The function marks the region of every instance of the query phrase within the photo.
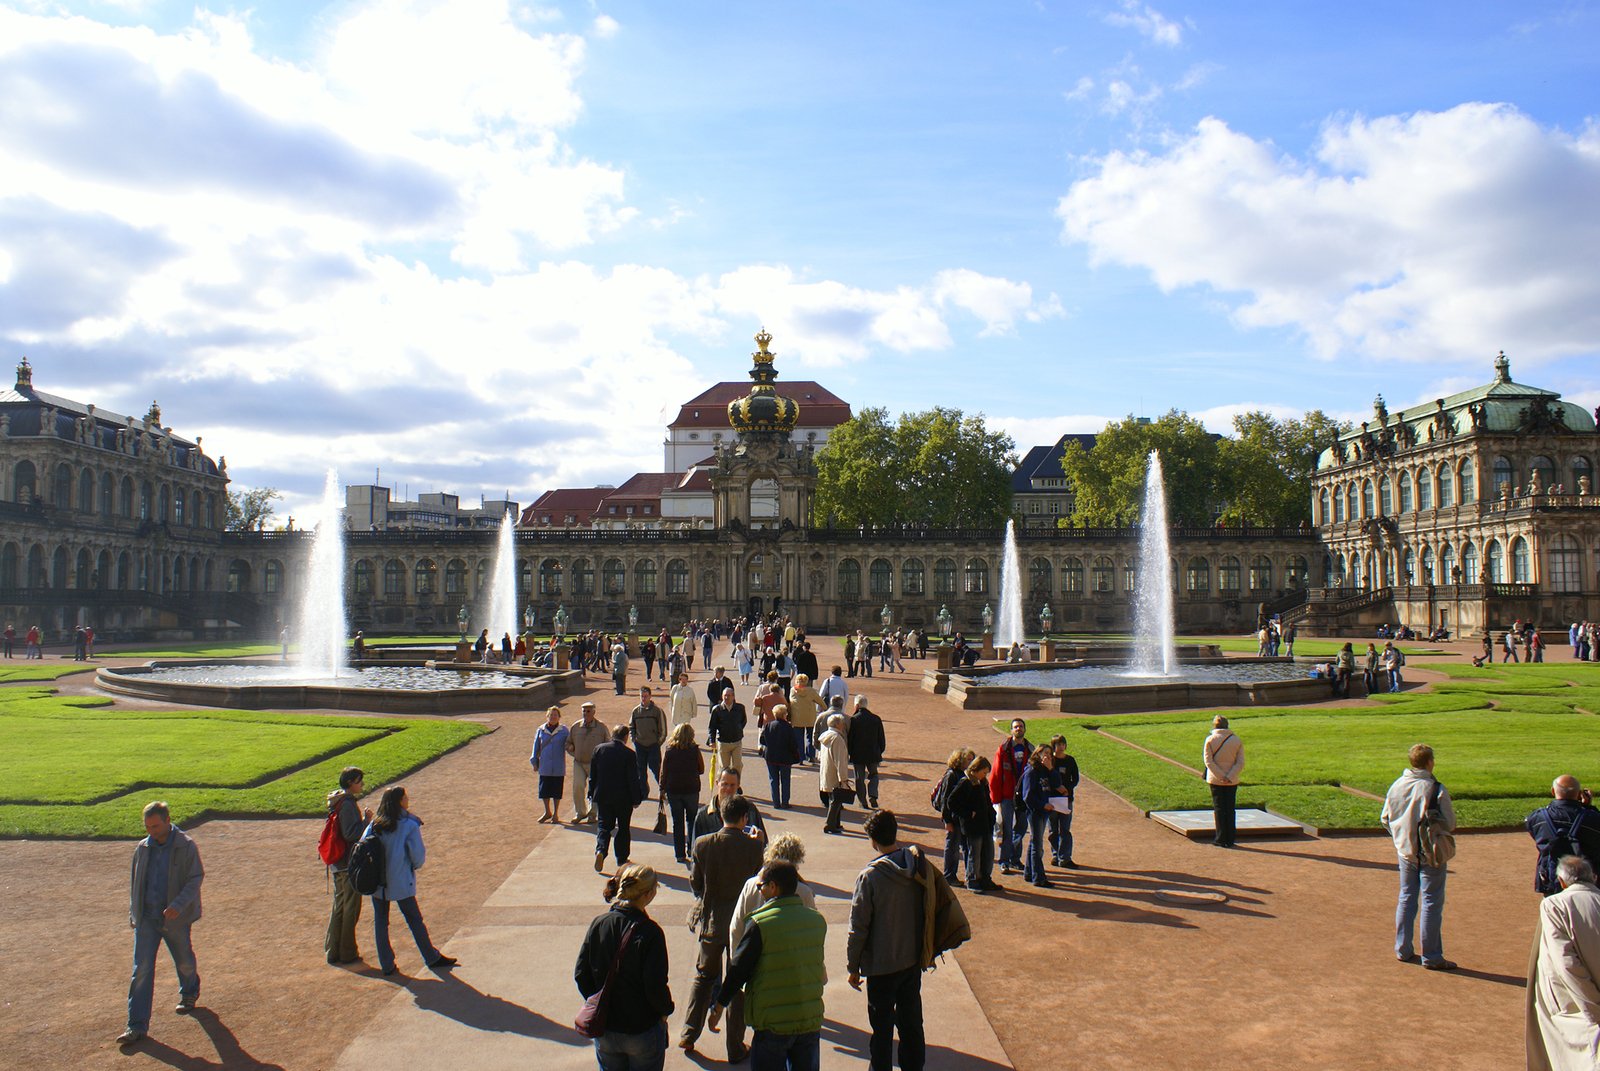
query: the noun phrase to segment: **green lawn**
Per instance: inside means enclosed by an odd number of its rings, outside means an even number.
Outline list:
[[[104,657],[147,659],[203,658],[245,658],[279,654],[281,649],[277,644],[237,642],[232,643],[206,642],[168,644],[155,647],[124,650],[97,648],[98,654]]]
[[[0,665],[0,683],[31,682],[52,681],[74,673],[93,671],[95,667],[93,663],[74,662],[58,662],[43,660],[19,660]]]
[[[1381,697],[1368,707],[1224,710],[1246,744],[1247,763],[1240,805],[1263,806],[1324,829],[1376,829],[1379,803],[1340,790],[1340,784],[1381,796],[1404,766],[1409,745],[1425,741],[1436,749],[1439,776],[1452,793],[1464,829],[1518,826],[1525,815],[1548,799],[1548,783],[1559,773],[1572,772],[1586,782],[1600,781],[1600,716],[1600,667],[1561,665],[1483,669],[1451,665],[1445,670],[1453,679],[1428,693]],[[1111,734],[1193,767],[1200,766],[1200,748],[1215,710],[1029,721],[1034,742],[1060,731],[1086,774],[1146,810],[1208,807],[1209,792],[1200,778],[1105,735]]]
[[[113,708],[110,700],[97,697],[62,697],[46,689],[13,688],[0,691],[0,736],[10,745],[0,775],[0,837],[129,837],[139,834],[141,806],[150,799],[166,798],[180,824],[214,816],[313,817],[323,813],[324,800],[343,767],[354,764],[366,770],[368,785],[388,784],[488,730],[474,723],[239,711],[154,711]]]

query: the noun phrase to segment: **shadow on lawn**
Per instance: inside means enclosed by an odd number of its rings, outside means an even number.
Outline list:
[[[1266,854],[1318,861],[1354,868],[1392,871],[1396,869],[1396,863],[1367,860],[1324,854],[1276,850],[1241,843],[1239,850],[1256,854]]]

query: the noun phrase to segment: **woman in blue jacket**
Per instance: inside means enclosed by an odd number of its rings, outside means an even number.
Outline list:
[[[566,750],[570,730],[561,724],[561,713],[558,705],[548,708],[547,721],[536,732],[530,762],[538,774],[538,796],[544,807],[544,814],[537,822],[560,824],[559,813],[566,771]]]
[[[385,858],[385,881],[373,895],[374,930],[380,966],[384,975],[393,975],[397,969],[389,935],[389,904],[394,901],[405,919],[426,965],[437,972],[455,966],[459,961],[440,952],[432,943],[416,900],[416,871],[424,865],[425,850],[420,832],[422,821],[409,811],[407,791],[400,785],[384,791],[372,823],[363,836],[376,835],[383,845]]]
[[[1049,824],[1049,805],[1053,767],[1053,752],[1050,747],[1042,746],[1033,750],[1018,786],[1018,804],[1025,807],[1029,832],[1029,840],[1024,867],[1024,878],[1036,887],[1047,888],[1052,887],[1045,872],[1043,849]]]

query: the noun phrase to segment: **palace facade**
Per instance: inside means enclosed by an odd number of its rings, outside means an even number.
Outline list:
[[[1392,415],[1379,402],[1374,420],[1329,448],[1317,462],[1313,527],[1289,529],[1179,528],[1170,533],[1179,628],[1193,632],[1251,630],[1263,608],[1316,633],[1368,627],[1380,620],[1472,630],[1521,618],[1547,625],[1600,614],[1600,501],[1591,485],[1598,437],[1592,415],[1551,393],[1513,383],[1502,357],[1491,385]],[[728,431],[695,468],[712,513],[707,524],[616,523],[597,515],[587,528],[537,520],[516,531],[519,600],[544,631],[562,606],[574,628],[624,629],[634,609],[641,629],[675,628],[687,619],[781,609],[819,633],[878,627],[885,607],[897,624],[932,627],[943,605],[967,633],[980,632],[984,607],[998,606],[1002,531],[811,527],[817,446],[804,431],[804,403],[782,392],[765,332],[757,336],[749,389],[723,406]],[[0,396],[0,468],[5,480],[0,516],[0,614],[60,632],[86,621],[109,633],[266,634],[289,618],[309,547],[309,532],[223,532],[227,468],[161,426],[157,408],[140,422],[36,392],[24,361],[15,390]],[[356,525],[347,532],[349,626],[373,632],[452,631],[460,609],[485,605],[496,533],[472,528],[374,530]],[[1049,604],[1057,631],[1124,631],[1131,627],[1139,529],[1018,525],[1027,621]]]

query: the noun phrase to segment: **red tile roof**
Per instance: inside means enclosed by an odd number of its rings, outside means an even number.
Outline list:
[[[775,385],[779,393],[796,401],[800,407],[799,426],[833,428],[851,419],[850,405],[814,381],[778,381]],[[682,406],[676,419],[668,425],[669,429],[682,428],[701,428],[724,429],[731,427],[727,414],[727,403],[747,395],[751,386],[750,382],[729,381],[717,383]]]
[[[563,488],[547,491],[522,512],[520,526],[530,527],[543,526],[542,517],[550,516],[549,527],[587,526],[605,498],[617,489],[608,487],[590,487],[586,488]],[[569,523],[566,519],[570,514],[574,519]]]

